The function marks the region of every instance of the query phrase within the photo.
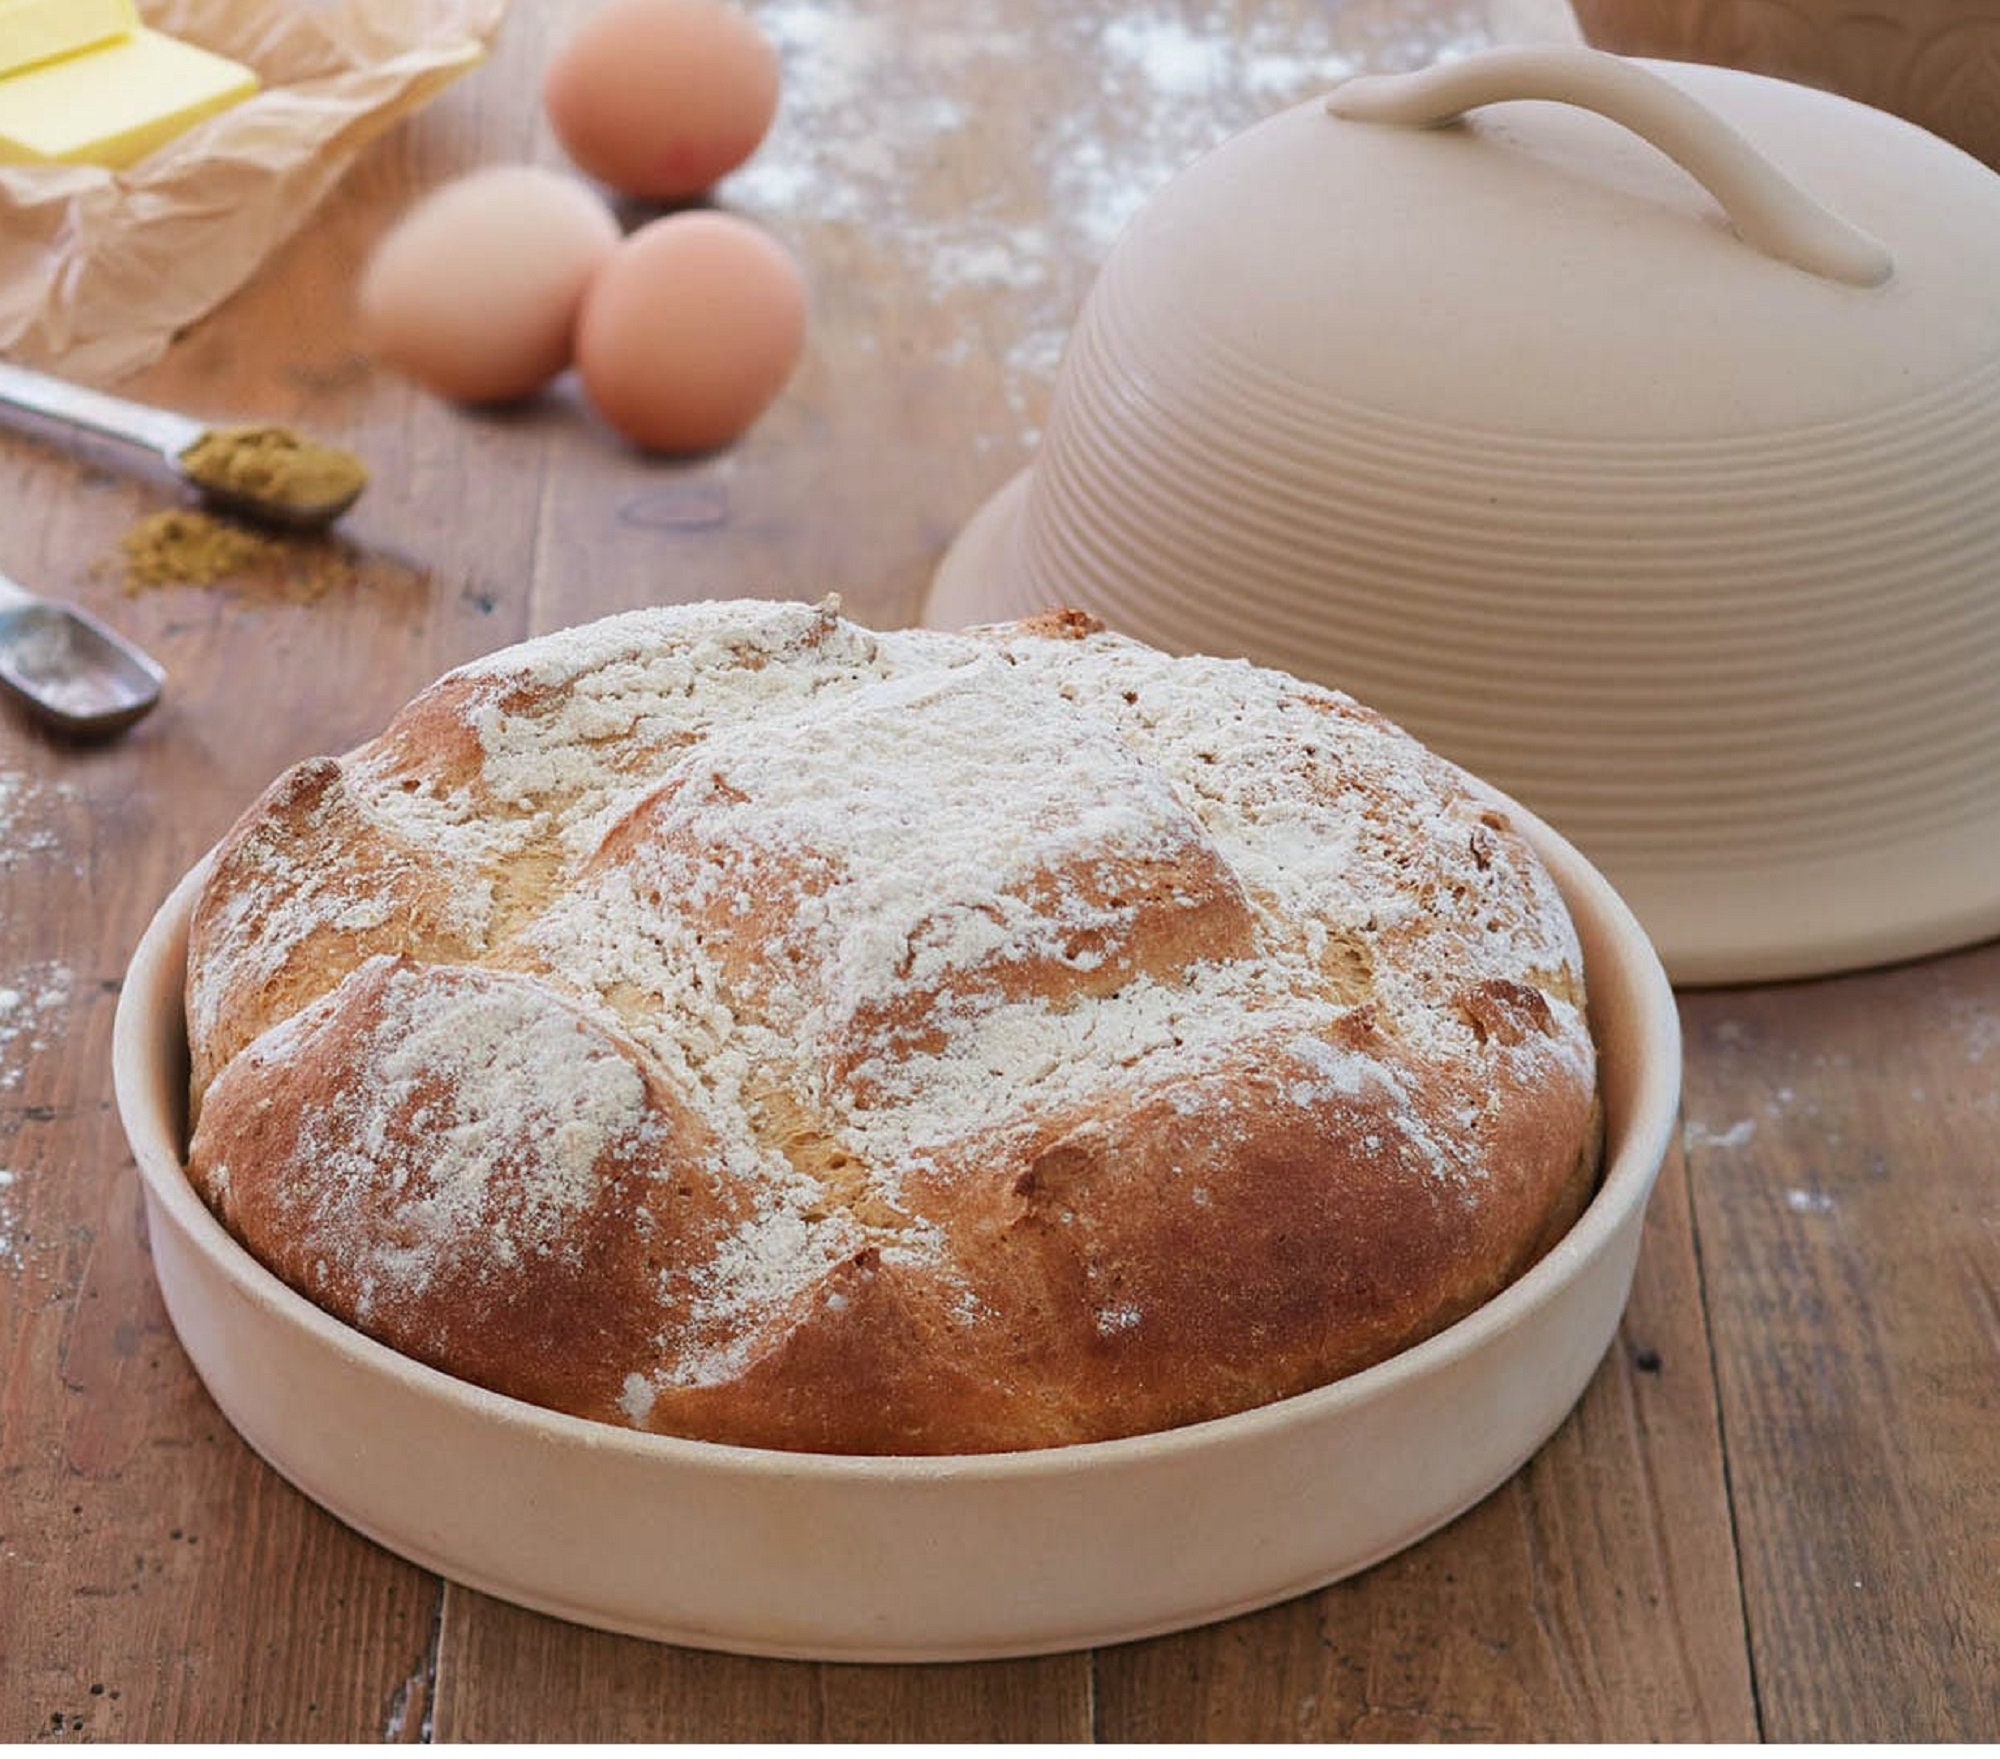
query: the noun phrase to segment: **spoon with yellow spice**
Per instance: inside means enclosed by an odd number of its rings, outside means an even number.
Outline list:
[[[0,361],[0,403],[155,451],[215,508],[293,530],[319,530],[349,509],[367,484],[367,470],[350,452],[303,437],[290,428],[275,426],[212,426],[181,414],[126,400]]]

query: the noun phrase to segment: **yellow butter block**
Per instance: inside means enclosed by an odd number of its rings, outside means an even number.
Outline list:
[[[116,168],[132,164],[199,121],[252,95],[259,88],[255,74],[241,64],[143,27],[124,38],[0,79],[0,163],[86,163]]]
[[[133,0],[0,0],[0,75],[10,75],[22,69],[125,36],[141,27]]]

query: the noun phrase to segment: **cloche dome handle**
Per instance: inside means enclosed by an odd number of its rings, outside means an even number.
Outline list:
[[[1347,120],[1425,127],[1441,125],[1488,104],[1518,100],[1552,100],[1589,109],[1633,131],[1678,163],[1714,195],[1740,238],[1762,252],[1825,278],[1857,287],[1876,287],[1891,278],[1894,261],[1881,243],[1831,212],[1791,181],[1729,124],[1665,78],[1619,56],[1582,48],[1518,47],[1497,49],[1407,74],[1359,76],[1341,83],[1325,100],[1330,114]]]

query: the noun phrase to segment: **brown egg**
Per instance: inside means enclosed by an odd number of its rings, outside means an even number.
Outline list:
[[[742,12],[712,0],[611,0],[594,13],[547,67],[543,101],[551,124],[568,154],[581,168],[627,194],[648,199],[674,199],[704,190],[749,156],[769,129],[778,101],[778,61],[773,47]]]
[[[708,450],[733,440],[768,406],[784,386],[800,356],[805,332],[805,296],[798,269],[780,244],[746,222],[711,212],[691,212],[655,220],[632,235],[601,269],[585,297],[575,352],[584,390],[608,422],[642,448],[680,453]]]
[[[620,243],[618,224],[599,194],[578,180],[532,166],[499,166],[480,171],[436,190],[415,206],[381,243],[363,274],[357,299],[362,346],[374,357],[442,396],[473,403],[508,401],[531,394],[563,370],[570,362],[576,317],[587,283]]]

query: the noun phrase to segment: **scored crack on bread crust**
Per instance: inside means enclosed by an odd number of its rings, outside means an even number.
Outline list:
[[[1223,1415],[1334,1380],[1432,1335],[1518,1277],[1580,1214],[1596,1176],[1599,1119],[1577,941],[1553,884],[1492,794],[1347,697],[1239,662],[1166,656],[1065,612],[966,634],[865,631],[824,606],[738,602],[636,612],[526,643],[444,676],[359,751],[288,771],[226,838],[193,916],[187,989],[196,1189],[255,1257],[321,1307],[405,1354],[497,1391],[606,1422],[743,1445],[871,1454],[997,1451],[1116,1437]]]

